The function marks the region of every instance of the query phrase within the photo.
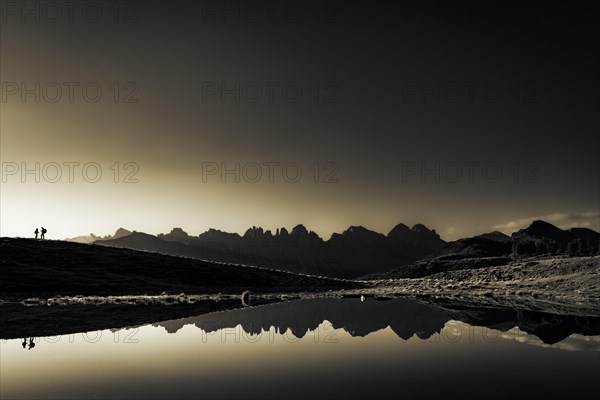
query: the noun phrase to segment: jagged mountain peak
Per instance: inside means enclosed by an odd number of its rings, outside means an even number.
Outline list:
[[[538,219],[534,221],[526,228],[521,230],[523,231],[532,234],[550,235],[560,233],[566,232],[554,225],[548,222],[544,221]]]
[[[127,236],[133,233],[130,231],[121,227],[117,229],[115,233],[112,237],[113,239],[117,239],[121,237]]]
[[[398,223],[395,227],[391,229],[387,236],[390,238],[397,238],[404,237],[411,234],[411,229],[406,225],[402,223]]]
[[[178,227],[174,227],[171,231],[170,233],[173,234],[189,236],[183,229]]]
[[[431,233],[435,233],[435,229],[433,229],[431,230],[424,225],[419,223],[420,224],[416,224],[410,229],[414,232]]]
[[[308,231],[304,225],[300,224],[297,224],[292,230],[290,234],[290,235],[294,236],[299,235],[305,236],[303,235],[308,235],[309,232]]]
[[[384,238],[385,236],[381,234],[374,231],[368,229],[362,226],[351,226],[343,232],[342,235],[347,238],[359,240],[366,240],[371,239]]]

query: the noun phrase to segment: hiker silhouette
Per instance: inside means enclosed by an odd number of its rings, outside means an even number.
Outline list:
[[[25,349],[27,345],[27,339],[25,338],[23,338],[22,346],[24,350]]]
[[[29,350],[30,350],[35,347],[34,338],[30,338],[29,341],[28,351]]]
[[[34,232],[35,236],[35,240],[36,238],[37,240],[38,236],[39,231],[37,227]]]
[[[45,235],[47,232],[47,231],[43,226],[41,229],[41,239],[45,239]]]

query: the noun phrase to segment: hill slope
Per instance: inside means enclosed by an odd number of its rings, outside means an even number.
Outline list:
[[[359,284],[346,281],[309,276],[240,265],[229,265],[153,253],[60,241],[45,241],[30,239],[0,238],[0,269],[2,276],[0,280],[0,298],[19,298],[30,296],[80,295],[112,295],[176,293],[239,293],[247,289],[265,292],[326,290],[331,288],[355,287]]]

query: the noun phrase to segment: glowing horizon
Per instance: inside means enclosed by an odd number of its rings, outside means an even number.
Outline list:
[[[411,20],[396,36],[378,28],[396,26],[396,19],[362,20],[363,14],[349,9],[334,22],[319,24],[310,19],[294,23],[222,23],[212,14],[206,23],[198,23],[198,7],[187,3],[164,14],[165,2],[141,3],[137,20],[121,23],[106,19],[93,24],[86,20],[28,23],[12,12],[2,16],[1,39],[0,157],[2,164],[0,235],[28,237],[36,226],[47,225],[49,238],[61,238],[90,234],[107,235],[120,226],[155,234],[179,227],[194,235],[210,228],[242,233],[251,225],[271,229],[302,224],[325,238],[356,224],[384,234],[398,223],[427,225],[448,241],[495,230],[511,233],[536,216],[555,216],[549,221],[561,227],[584,226],[600,231],[598,212],[600,144],[596,131],[597,98],[587,89],[597,84],[596,67],[585,57],[588,41],[580,38],[563,50],[573,56],[556,60],[555,49],[540,48],[536,57],[524,56],[527,69],[506,69],[494,60],[498,53],[516,51],[510,37],[490,39],[490,47],[477,49],[481,66],[469,59],[473,43],[452,24],[422,24]],[[10,170],[16,166],[31,169],[40,164],[38,184],[34,174]],[[434,68],[442,58],[456,60],[453,68]],[[569,79],[558,80],[547,60]],[[66,163],[77,163],[72,184]],[[63,167],[61,179],[54,183],[56,165]],[[102,177],[94,183],[95,166],[101,167]],[[424,55],[419,49],[433,46],[437,50]],[[381,49],[400,49],[398,58]],[[80,171],[89,164],[88,177]],[[118,45],[126,36],[127,46]]]

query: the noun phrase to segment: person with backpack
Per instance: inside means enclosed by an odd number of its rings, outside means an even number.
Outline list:
[[[45,235],[47,232],[47,231],[43,226],[41,229],[41,239],[45,239]]]

